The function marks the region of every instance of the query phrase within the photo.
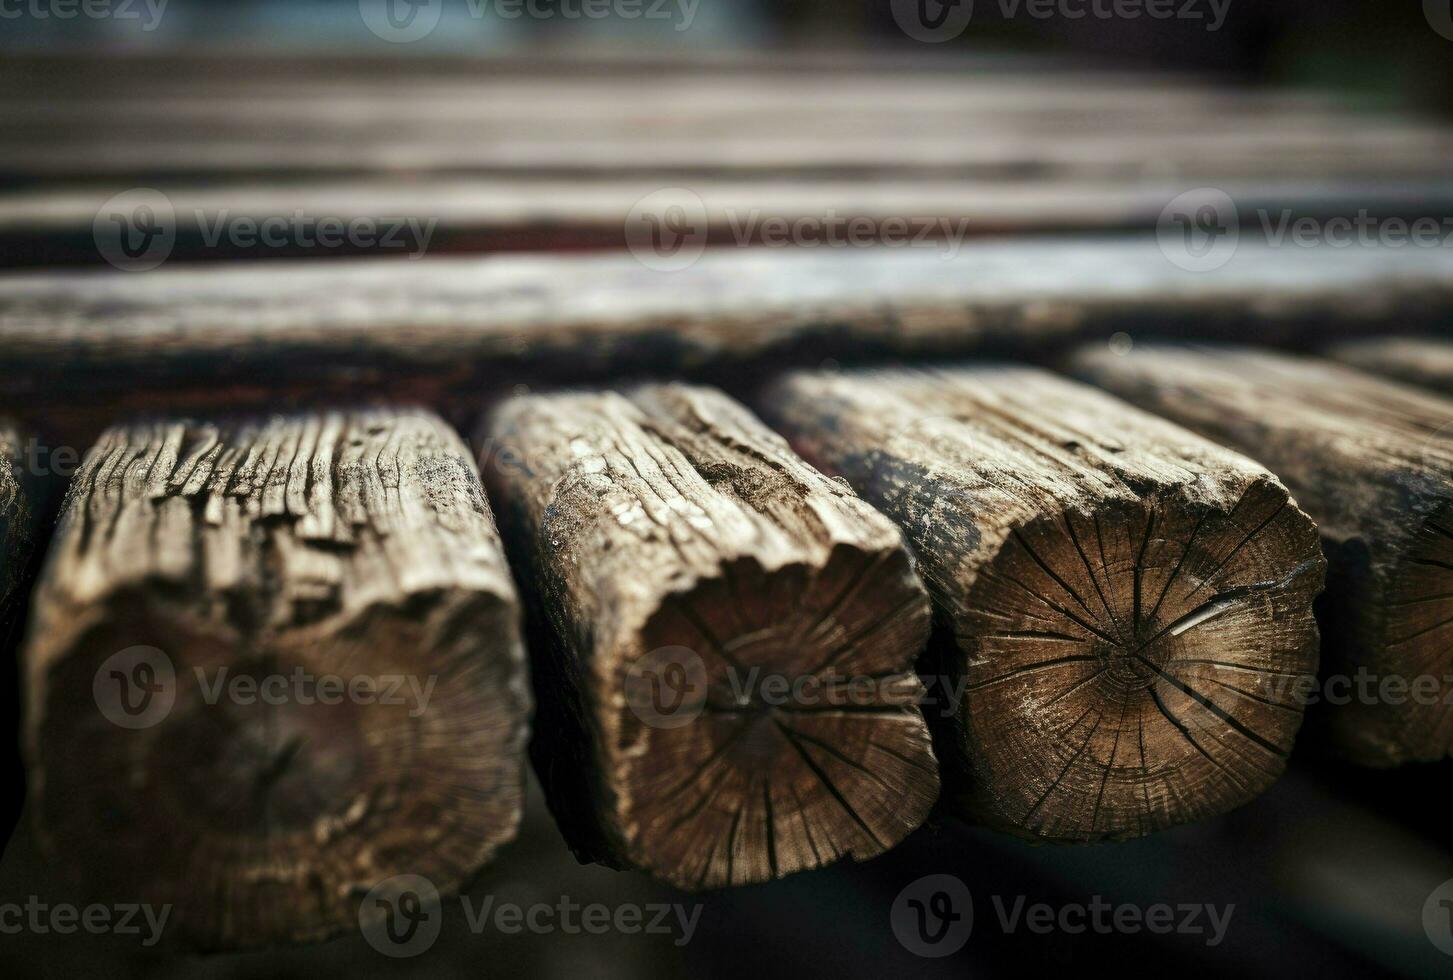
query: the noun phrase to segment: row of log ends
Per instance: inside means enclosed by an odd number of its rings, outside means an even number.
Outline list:
[[[75,477],[39,588],[25,651],[31,772],[42,839],[99,890],[172,902],[176,926],[194,944],[217,948],[316,939],[355,925],[361,896],[390,874],[422,874],[443,890],[461,887],[514,832],[520,811],[525,740],[557,821],[577,855],[693,889],[757,882],[894,847],[935,807],[1041,842],[1126,839],[1223,812],[1260,794],[1283,772],[1318,664],[1317,597],[1330,556],[1329,661],[1336,669],[1433,670],[1448,600],[1446,486],[1453,455],[1435,436],[1443,402],[1331,365],[1245,352],[1138,348],[1127,356],[1085,350],[1070,367],[1155,415],[1079,382],[1012,365],[784,374],[757,391],[754,413],[716,390],[676,384],[510,396],[481,419],[472,456],[445,423],[420,410],[361,410],[223,423],[151,422],[107,431]],[[244,704],[214,691],[219,672],[259,679],[302,669],[311,676],[400,676],[435,685],[427,704]],[[1444,721],[1408,708],[1357,705],[1326,714],[1327,742],[1358,761],[1382,765],[1447,753]]]

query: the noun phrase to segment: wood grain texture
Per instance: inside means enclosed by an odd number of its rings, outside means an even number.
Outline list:
[[[17,426],[0,417],[0,790],[6,798],[0,804],[0,855],[5,851],[27,791],[19,746],[20,696],[16,644],[29,584],[40,521],[37,481],[24,465],[24,442]]]
[[[1251,455],[1278,473],[1319,525],[1329,563],[1328,589],[1321,605],[1325,641],[1319,715],[1322,742],[1356,762],[1377,767],[1445,757],[1453,746],[1453,716],[1447,700],[1453,679],[1453,447],[1453,402],[1324,361],[1232,348],[1146,347],[1121,358],[1090,349],[1072,359],[1074,371],[1134,402]],[[1383,684],[1412,683],[1424,677],[1436,687],[1430,699],[1405,689],[1399,694]]]
[[[1298,677],[1316,669],[1317,634],[1310,603],[1322,584],[1323,564],[1313,527],[1273,475],[1251,461],[1092,390],[1032,368],[984,364],[950,369],[789,374],[764,390],[763,411],[808,459],[843,477],[901,526],[932,595],[942,629],[928,666],[942,711],[929,710],[944,771],[946,803],[962,814],[1030,839],[1071,842],[1129,838],[1226,811],[1255,797],[1280,776],[1303,714],[1295,698],[1262,696],[1254,685],[1261,673]]]
[[[1323,351],[1328,357],[1363,371],[1427,389],[1444,396],[1453,396],[1453,341],[1437,336],[1372,337],[1335,345]]]
[[[176,232],[167,261],[175,263],[210,263],[252,259],[431,256],[466,253],[625,248],[638,237],[639,205],[657,192],[682,186],[702,202],[690,225],[712,246],[762,244],[774,222],[807,229],[808,244],[822,238],[824,223],[835,219],[839,241],[852,222],[871,224],[867,240],[902,244],[884,232],[908,221],[911,236],[927,232],[930,250],[949,251],[954,236],[976,238],[1013,233],[1143,230],[1155,226],[1168,202],[1195,185],[1185,178],[1150,172],[1133,180],[1035,175],[982,178],[883,175],[872,180],[836,173],[801,175],[600,175],[589,178],[532,174],[478,176],[440,174],[423,181],[361,175],[159,182],[172,206]],[[114,197],[134,188],[136,182],[94,179],[76,184],[43,183],[0,192],[0,268],[105,264],[95,235],[96,219]],[[1261,222],[1261,213],[1325,221],[1363,209],[1382,218],[1413,218],[1453,205],[1453,181],[1432,177],[1305,179],[1292,182],[1275,175],[1214,181],[1238,204],[1244,227]],[[333,235],[321,246],[316,231],[323,222],[348,224],[371,220],[379,234],[346,239]],[[218,229],[246,228],[245,221],[270,222],[267,241],[219,235]],[[292,231],[300,217],[305,231]]]
[[[912,666],[929,633],[929,603],[893,525],[850,492],[807,466],[744,408],[712,389],[669,385],[636,388],[626,394],[585,392],[513,397],[494,409],[481,431],[487,475],[521,579],[533,583],[541,644],[535,645],[539,719],[532,753],[557,819],[579,857],[639,869],[688,890],[763,881],[849,857],[864,860],[893,846],[920,823],[938,795],[937,765],[917,699],[922,691]]]
[[[951,257],[932,248],[710,250],[688,269],[663,274],[622,255],[245,265],[132,274],[51,273],[0,276],[0,408],[44,423],[78,445],[119,413],[312,403],[370,392],[456,411],[477,408],[478,392],[525,383],[598,381],[637,373],[739,384],[768,367],[819,365],[825,357],[847,364],[890,356],[932,357],[986,350],[1041,359],[1085,339],[1125,331],[1144,336],[1235,337],[1252,330],[1262,343],[1325,343],[1331,336],[1363,334],[1391,321],[1430,327],[1453,310],[1453,252],[1441,250],[1272,249],[1244,241],[1229,264],[1212,274],[1184,272],[1167,261],[1152,237],[969,242]]]
[[[395,874],[422,874],[443,891],[459,887],[514,833],[520,811],[529,702],[516,596],[475,465],[457,436],[432,415],[414,410],[358,410],[225,423],[162,421],[113,428],[88,452],[71,490],[35,601],[27,648],[29,750],[42,840],[98,894],[175,905],[168,931],[206,949],[314,940],[357,926],[360,904],[370,888]]]

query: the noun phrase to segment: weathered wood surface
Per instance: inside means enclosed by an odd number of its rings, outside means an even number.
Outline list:
[[[1320,607],[1325,638],[1318,715],[1327,745],[1356,762],[1377,767],[1445,757],[1453,746],[1453,717],[1446,705],[1453,669],[1453,402],[1325,361],[1239,349],[1138,346],[1125,357],[1090,349],[1072,359],[1075,372],[1138,404],[1249,454],[1277,472],[1319,525],[1329,563],[1328,589]],[[1411,688],[1421,682],[1433,691]]]
[[[48,847],[97,894],[175,905],[168,929],[205,949],[314,940],[356,926],[368,889],[395,874],[421,874],[443,891],[460,886],[514,833],[520,812],[529,701],[516,596],[475,465],[459,438],[435,417],[414,410],[358,410],[225,424],[166,421],[114,428],[88,453],[76,477],[37,593],[26,651],[29,709],[27,731],[38,830]]]
[[[979,365],[943,370],[789,374],[763,391],[764,413],[808,459],[843,477],[902,527],[933,597],[942,627],[929,662],[931,702],[948,806],[977,820],[1031,839],[1073,842],[1129,838],[1227,811],[1257,796],[1281,774],[1303,715],[1291,693],[1258,691],[1260,675],[1294,678],[1316,670],[1318,637],[1310,603],[1321,587],[1324,565],[1313,526],[1273,475],[1251,461],[1095,391],[1032,368]]]
[[[5,799],[0,804],[0,855],[5,850],[25,797],[25,780],[19,747],[20,689],[16,648],[37,537],[40,532],[36,482],[25,466],[25,446],[17,427],[0,417],[0,727],[0,791]]]
[[[838,174],[810,176],[601,176],[585,180],[522,174],[489,178],[443,175],[420,181],[361,176],[161,184],[170,207],[167,224],[175,230],[167,261],[192,263],[264,258],[412,257],[497,251],[620,249],[643,241],[643,217],[664,209],[663,190],[687,203],[685,230],[709,245],[783,244],[782,228],[804,228],[803,243],[821,246],[831,232],[842,242],[855,221],[868,227],[858,244],[916,242],[926,250],[952,254],[958,241],[1015,232],[1143,231],[1156,225],[1168,203],[1194,185],[1158,174],[1135,180],[1032,177],[985,179],[883,177],[870,181]],[[96,237],[97,215],[114,215],[112,199],[134,188],[133,182],[93,181],[73,186],[44,184],[0,193],[0,268],[101,264],[105,259]],[[1403,178],[1292,182],[1279,179],[1217,180],[1216,185],[1236,202],[1243,228],[1260,227],[1264,211],[1274,224],[1286,217],[1325,220],[1364,209],[1382,218],[1416,218],[1442,206],[1453,211],[1453,180]],[[369,220],[376,233],[348,240],[335,232],[321,245],[317,231],[324,221],[351,228]],[[228,234],[249,222],[269,222],[269,236]]]
[[[1436,336],[1420,337],[1374,337],[1335,345],[1323,351],[1328,357],[1367,372],[1431,390],[1445,396],[1453,396],[1453,341]]]
[[[711,389],[664,384],[619,394],[588,392],[515,396],[494,409],[481,431],[486,473],[521,581],[533,583],[541,643],[534,644],[539,716],[531,754],[567,840],[581,858],[640,869],[690,890],[763,881],[851,856],[862,860],[892,847],[920,823],[938,796],[937,764],[917,701],[923,690],[912,668],[929,632],[929,602],[893,525],[844,487],[811,469],[738,403]]]
[[[1453,254],[1446,250],[1272,249],[1244,242],[1228,265],[1210,274],[1185,272],[1168,262],[1152,238],[1077,238],[969,243],[951,256],[931,248],[720,250],[673,274],[646,268],[629,256],[526,257],[387,263],[353,262],[164,270],[135,274],[55,273],[0,276],[0,408],[44,421],[78,442],[123,412],[175,406],[190,412],[241,404],[267,407],[372,393],[453,408],[477,402],[480,388],[661,373],[739,383],[762,367],[860,361],[887,356],[938,356],[986,351],[1044,358],[1077,341],[1124,331],[1143,336],[1239,337],[1251,332],[1263,343],[1319,343],[1397,322],[1408,329],[1439,324],[1453,309]]]

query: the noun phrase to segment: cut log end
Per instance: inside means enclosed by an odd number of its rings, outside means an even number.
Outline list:
[[[38,770],[44,782],[40,826],[53,847],[86,871],[88,886],[105,895],[142,894],[185,911],[178,923],[192,944],[211,949],[321,938],[356,924],[359,901],[375,883],[396,874],[421,874],[441,889],[460,887],[515,831],[522,803],[521,768],[528,696],[515,662],[478,653],[515,629],[514,606],[487,597],[423,596],[406,613],[375,607],[346,629],[259,644],[195,631],[142,596],[119,597],[97,629],[89,630],[51,674],[38,733]]]
[[[1379,615],[1372,619],[1381,625],[1382,635],[1370,641],[1384,653],[1378,670],[1349,670],[1344,691],[1334,692],[1348,703],[1326,718],[1344,755],[1356,763],[1381,768],[1412,762],[1432,762],[1453,755],[1453,713],[1450,709],[1449,686],[1453,671],[1453,500],[1439,505],[1412,536],[1406,548],[1392,560]],[[1329,603],[1326,613],[1340,637],[1328,637],[1340,649],[1349,642],[1360,642],[1352,624],[1340,624],[1340,611]],[[1359,662],[1349,650],[1337,659],[1345,666]],[[1383,702],[1401,706],[1398,712],[1379,710]]]
[[[182,945],[211,950],[312,941],[358,927],[359,907],[368,891],[393,875],[422,875],[442,892],[462,886],[515,831],[521,811],[529,700],[516,599],[483,491],[463,443],[438,419],[421,412],[372,410],[203,426],[174,422],[113,429],[88,456],[75,480],[34,607],[26,654],[31,708],[27,729],[40,838],[95,898],[173,906],[167,933]]]
[[[840,545],[820,572],[799,563],[768,572],[753,558],[725,564],[719,576],[668,597],[641,631],[642,653],[619,676],[617,786],[630,861],[679,886],[698,889],[761,881],[825,865],[847,855],[862,860],[891,848],[923,821],[938,796],[937,764],[920,707],[923,688],[911,663],[928,635],[930,606],[901,549],[876,554]]]
[[[1038,520],[1014,532],[971,590],[964,636],[964,701],[959,721],[970,774],[965,806],[983,821],[1031,838],[1073,841],[1128,838],[1226,811],[1255,797],[1279,777],[1304,713],[1297,681],[1317,670],[1316,635],[1310,600],[1320,590],[1323,566],[1313,526],[1276,483],[1258,482],[1229,511],[1172,495]]]

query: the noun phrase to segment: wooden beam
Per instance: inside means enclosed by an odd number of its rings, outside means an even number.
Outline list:
[[[534,644],[539,713],[532,753],[555,815],[577,855],[619,867],[636,867],[688,890],[760,882],[848,857],[863,859],[888,850],[923,821],[938,793],[937,765],[917,699],[923,693],[912,666],[929,633],[929,604],[895,528],[876,511],[802,462],[743,407],[711,389],[666,384],[628,392],[517,396],[499,405],[480,430],[487,474],[520,580],[533,583],[541,644]]]
[[[1444,396],[1453,396],[1453,342],[1434,336],[1423,337],[1404,336],[1400,337],[1372,337],[1334,345],[1324,351],[1328,357],[1367,372],[1430,390]]]
[[[1262,343],[1302,344],[1377,330],[1389,321],[1432,330],[1453,310],[1453,254],[1446,250],[1277,249],[1243,242],[1228,265],[1211,274],[1184,272],[1168,261],[1152,237],[1080,238],[969,242],[953,254],[933,248],[782,248],[710,250],[680,272],[658,272],[625,255],[243,265],[204,269],[166,268],[145,274],[54,273],[0,276],[0,409],[43,422],[75,445],[120,413],[278,406],[356,397],[359,390],[459,411],[478,408],[478,393],[524,383],[597,381],[635,374],[671,375],[739,384],[766,368],[899,357],[931,357],[987,351],[1041,359],[1088,338],[1129,330],[1137,336],[1239,337],[1252,330]]]
[[[903,528],[944,625],[928,669],[936,737],[950,809],[1030,839],[1077,842],[1129,838],[1225,812],[1264,791],[1282,773],[1303,713],[1291,690],[1256,691],[1260,676],[1295,678],[1315,671],[1317,633],[1310,606],[1324,575],[1315,530],[1274,476],[1251,461],[1092,390],[1029,367],[982,365],[943,370],[789,374],[761,395],[765,414],[807,458],[845,479]]]
[[[166,227],[174,231],[165,258],[168,263],[364,256],[383,259],[506,251],[605,249],[617,251],[644,244],[643,220],[675,199],[687,204],[687,232],[709,247],[784,244],[781,228],[802,229],[801,243],[810,248],[847,240],[850,227],[859,245],[883,244],[900,249],[908,239],[935,256],[956,254],[961,243],[1011,233],[1144,231],[1155,226],[1170,202],[1191,187],[1185,180],[1150,176],[1135,180],[1003,176],[990,179],[885,176],[870,181],[837,173],[802,176],[709,175],[686,180],[660,175],[608,175],[575,179],[526,174],[486,178],[444,174],[423,182],[368,175],[164,183]],[[130,215],[125,202],[137,203],[132,182],[94,181],[73,185],[49,182],[0,193],[0,268],[103,264],[108,260],[97,241],[97,215]],[[1235,204],[1243,227],[1257,226],[1268,215],[1325,220],[1363,210],[1380,217],[1412,219],[1432,208],[1453,208],[1453,181],[1438,178],[1304,179],[1294,183],[1270,176],[1216,182]]]
[[[1453,403],[1328,362],[1242,349],[1159,347],[1146,345],[1122,356],[1089,348],[1071,361],[1075,372],[1138,404],[1249,454],[1276,471],[1319,524],[1329,562],[1328,590],[1321,606],[1325,638],[1322,687],[1318,693],[1322,738],[1332,749],[1363,765],[1382,766],[1444,758],[1453,746],[1453,723],[1445,704],[1453,668],[1453,454]],[[1433,694],[1402,685],[1434,685]]]
[[[466,882],[515,831],[520,813],[528,709],[518,604],[476,468],[459,438],[433,415],[381,408],[222,424],[168,421],[112,428],[89,453],[75,478],[37,595],[27,648],[29,751],[37,788],[37,828],[51,855],[76,870],[92,893],[175,906],[169,926],[188,942],[209,949],[316,940],[356,926],[368,889],[395,874],[421,874],[444,892]]]

